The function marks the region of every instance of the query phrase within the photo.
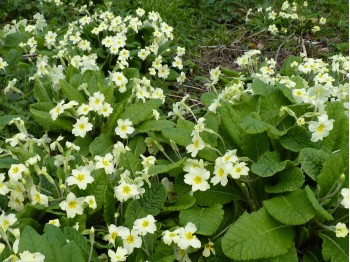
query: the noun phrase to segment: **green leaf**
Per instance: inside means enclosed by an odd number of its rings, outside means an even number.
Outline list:
[[[80,249],[79,245],[74,241],[71,241],[68,243],[62,248],[61,253],[61,257],[56,261],[73,262],[85,262],[87,261],[84,257],[81,250]]]
[[[145,153],[146,151],[146,144],[143,137],[139,135],[131,139],[128,145],[132,152],[136,155],[140,155]]]
[[[183,164],[186,160],[186,158],[182,158],[182,159],[176,162],[170,164],[164,165],[154,165],[149,168],[148,173],[150,176],[159,175],[157,174],[167,173],[170,171],[183,165]]]
[[[52,119],[50,114],[49,113],[50,110],[55,107],[55,105],[51,103],[45,102],[41,102],[30,105],[30,111],[35,121],[36,122],[43,127],[48,130],[60,131],[63,130],[71,131],[74,123],[73,119],[69,119],[64,117],[60,117],[54,121]]]
[[[288,161],[281,161],[278,152],[272,151],[274,152],[267,152],[260,156],[260,157],[257,162],[252,164],[251,169],[254,173],[262,177],[268,177],[272,176],[278,172],[282,171],[285,168]]]
[[[322,165],[326,160],[328,158],[329,154],[322,150],[318,150],[313,148],[305,148],[300,151],[299,155],[299,159],[301,164],[301,167],[306,174],[311,178],[314,180],[316,180],[319,173],[322,167]]]
[[[140,158],[134,154],[130,152],[126,152],[126,153],[122,155],[121,160],[119,163],[120,167],[122,167],[126,169],[132,173],[132,174],[136,174],[136,172],[142,170],[142,162]]]
[[[321,233],[321,238],[323,239],[322,248],[322,254],[324,258],[326,261],[337,262],[342,262],[349,261],[349,238],[348,236],[344,238],[339,238],[334,235],[336,234],[332,232],[332,233],[327,234]]]
[[[323,144],[326,149],[327,147],[327,152],[333,152],[339,150],[341,151],[343,157],[343,161],[348,161],[349,157],[349,122],[348,115],[345,111],[343,104],[343,102],[337,101],[338,102],[327,103],[326,108],[329,119],[334,119],[335,121],[333,127],[328,136],[323,139]]]
[[[175,126],[175,123],[171,121],[167,120],[149,120],[144,122],[135,128],[140,133],[145,133],[155,131],[161,131],[165,129],[172,128]]]
[[[35,98],[38,102],[51,102],[51,99],[52,95],[44,86],[42,82],[38,79],[36,79],[35,82],[34,87],[33,94]]]
[[[114,197],[114,191],[111,185],[109,184],[108,184],[105,190],[104,195],[103,217],[107,225],[113,224],[115,220],[115,205],[116,201]]]
[[[270,144],[269,139],[266,133],[262,133],[253,135],[246,134],[242,134],[241,140],[242,142],[241,148],[243,153],[243,155],[248,157],[252,160],[256,162],[259,158],[261,155],[270,150]]]
[[[228,185],[224,187],[220,185],[216,185],[205,191],[197,191],[192,195],[197,199],[196,203],[200,206],[211,206],[217,203],[223,205],[232,201],[242,199],[241,191],[234,187]]]
[[[281,224],[269,216],[265,208],[261,208],[261,209],[250,214],[244,213],[237,221],[232,224],[222,240],[222,248],[224,253],[230,258],[236,260],[264,259],[279,256],[287,253],[294,245],[293,239],[294,235],[292,228]]]
[[[252,262],[294,262],[298,261],[298,257],[297,252],[294,247],[293,247],[286,253],[282,255],[276,257],[260,259],[256,260],[249,261]]]
[[[91,144],[94,140],[92,137],[87,134],[85,137],[78,137],[72,142],[76,145],[80,147],[79,154],[83,156],[85,156],[89,154],[90,152],[89,148]]]
[[[303,185],[305,180],[303,172],[298,168],[296,167],[291,167],[277,173],[274,177],[273,181],[274,183],[270,185],[266,185],[265,187],[265,191],[269,193],[280,193],[297,190],[298,189]]]
[[[142,196],[142,197],[139,201],[142,206],[142,207],[147,213],[152,215],[155,216],[160,213],[161,210],[164,205],[166,198],[166,191],[163,185],[159,183],[155,184],[152,184],[151,187],[145,187],[145,192]]]
[[[62,79],[59,81],[62,92],[65,94],[70,101],[76,101],[80,104],[85,103],[86,101],[86,99],[83,94],[67,82],[66,80]]]
[[[94,156],[96,155],[103,156],[108,153],[112,151],[114,143],[113,136],[106,134],[101,134],[99,137],[95,138],[93,142],[90,144],[89,149],[90,153]]]
[[[28,226],[26,226],[22,231],[19,243],[19,252],[22,252],[26,250],[32,253],[38,252],[44,255],[46,261],[59,261],[55,259],[55,254],[50,244],[45,237],[42,236],[37,233],[32,227]]]
[[[16,164],[20,162],[19,161],[12,158],[13,157],[7,156],[9,157],[4,157],[0,158],[0,169],[8,169],[10,168],[12,164]]]
[[[103,204],[104,204],[105,194],[106,189],[109,183],[109,178],[105,173],[100,170],[96,170],[92,172],[92,176],[94,177],[94,181],[90,184],[87,187],[85,191],[86,191],[86,195],[94,195],[96,200],[97,208],[94,210],[97,211],[102,208]]]
[[[223,103],[221,107],[218,108],[218,111],[221,117],[221,123],[220,128],[222,128],[229,136],[236,145],[241,145],[241,139],[242,129],[240,125],[239,125],[241,118],[241,117],[235,109],[233,109],[231,105],[227,103]]]
[[[315,216],[316,212],[309,200],[304,190],[299,189],[293,192],[266,200],[262,203],[270,215],[280,222],[284,224],[291,225],[299,225],[304,224],[309,221]]]
[[[280,141],[282,146],[287,149],[294,152],[299,152],[304,148],[319,148],[320,146],[320,142],[312,142],[311,139],[311,135],[306,129],[306,128],[299,126],[294,126],[288,130],[286,134],[281,137]]]
[[[168,128],[170,129],[165,129],[161,130],[164,137],[177,143],[178,145],[186,147],[188,145],[192,143],[192,139],[191,136],[192,130],[183,128]]]
[[[70,227],[65,227],[63,231],[63,232],[65,236],[68,240],[73,241],[79,246],[82,254],[86,262],[88,259],[90,252],[90,244],[86,238],[80,233],[75,229]],[[97,258],[97,254],[95,250],[93,253],[93,261],[96,261]]]
[[[196,204],[196,198],[192,196],[185,194],[179,197],[174,204],[175,205],[165,206],[164,205],[163,210],[166,211],[178,211],[190,208],[191,207]]]
[[[214,92],[206,92],[201,95],[201,102],[206,106],[210,106],[213,102],[216,98],[217,100],[218,95]]]
[[[128,119],[134,124],[132,125],[136,125],[146,120],[151,116],[152,116],[153,110],[154,109],[158,109],[162,104],[161,100],[157,99],[154,99],[147,101],[144,103],[141,102],[133,104],[125,108],[125,111],[121,114],[119,118],[122,119]]]
[[[65,239],[65,237],[61,229],[56,226],[50,224],[46,224],[44,228],[44,233],[46,233],[42,236],[45,237],[48,242],[55,248],[56,246],[57,250],[58,252],[59,250],[59,249],[67,243]]]
[[[248,133],[249,134],[256,134],[261,133],[267,130],[271,125],[267,124],[266,122],[262,121],[257,113],[254,112],[246,116],[241,120],[240,125],[244,132]]]
[[[130,80],[134,78],[138,78],[140,77],[140,73],[138,69],[136,68],[124,68],[122,71],[122,72],[126,78],[128,78]]]
[[[144,210],[142,206],[138,200],[132,200],[128,205],[125,211],[125,226],[129,227],[130,228],[132,227],[135,220],[141,218],[146,217],[149,213]]]
[[[305,191],[308,199],[311,203],[313,207],[316,211],[318,216],[319,216],[323,219],[327,220],[328,221],[332,221],[334,220],[333,216],[324,209],[319,202],[316,197],[314,193],[308,185],[305,187]]]
[[[322,197],[328,194],[329,191],[335,186],[338,181],[341,174],[343,174],[344,170],[343,162],[342,157],[340,153],[333,153],[335,154],[330,154],[328,158],[323,164],[323,166],[317,178],[317,181],[320,188],[319,197]]]
[[[165,244],[164,242],[160,241],[158,245],[156,247],[151,259],[152,262],[171,262],[175,261],[175,257],[173,249],[171,246]]]
[[[180,224],[185,225],[189,222],[191,222],[195,224],[197,228],[196,234],[199,234],[209,236],[215,233],[223,220],[224,212],[221,204],[215,204],[207,208],[204,208],[196,206],[185,210],[181,210],[179,216]]]
[[[302,57],[298,56],[288,56],[284,61],[281,67],[280,71],[281,75],[290,76],[291,76],[295,75],[296,71],[295,68],[291,67],[291,63],[295,61],[299,63],[303,62],[302,61]]]

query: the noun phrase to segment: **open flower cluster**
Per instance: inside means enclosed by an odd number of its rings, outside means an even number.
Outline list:
[[[284,1],[281,6],[257,7],[256,10],[249,9],[246,16],[246,21],[248,25],[251,24],[257,26],[258,21],[259,21],[266,25],[265,31],[266,29],[270,34],[274,35],[292,33],[296,31],[300,28],[305,29],[305,28],[309,29],[311,33],[315,33],[321,30],[322,26],[326,25],[327,19],[324,17],[315,17],[309,9],[308,6],[308,2],[304,1],[303,3],[299,4],[295,2]]]

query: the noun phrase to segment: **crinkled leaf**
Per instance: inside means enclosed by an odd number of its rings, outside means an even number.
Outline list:
[[[306,174],[311,178],[314,180],[316,180],[319,173],[322,167],[322,165],[326,160],[328,158],[329,154],[322,150],[318,150],[313,148],[305,148],[300,151],[299,158],[301,165],[301,167]]]
[[[301,63],[302,61],[302,57],[300,56],[288,56],[284,61],[281,67],[280,71],[281,75],[290,76],[291,76],[295,75],[296,69],[295,71],[295,67],[291,67],[291,63],[297,61],[295,62]]]
[[[55,105],[51,103],[45,102],[41,102],[30,105],[30,111],[35,121],[36,122],[43,127],[48,130],[59,131],[64,130],[71,131],[74,123],[73,119],[69,119],[64,117],[59,117],[54,122],[52,119],[50,114],[49,113],[50,110],[55,107]]]
[[[91,143],[95,140],[90,136],[88,134],[84,137],[78,137],[72,142],[76,145],[80,147],[79,154],[83,156],[85,156],[89,154],[90,152],[89,148]]]
[[[308,198],[304,190],[299,189],[290,193],[269,199],[264,201],[263,204],[266,209],[270,215],[280,222],[284,224],[291,225],[299,225],[304,224],[309,221],[315,216],[316,212]]]
[[[132,152],[136,155],[140,155],[145,153],[146,151],[146,144],[143,137],[141,136],[136,136],[129,141],[128,145]]]
[[[182,159],[176,162],[170,164],[164,165],[154,165],[149,168],[148,173],[151,177],[152,176],[159,174],[166,173],[170,171],[183,165],[183,164],[186,160],[186,158],[182,158]]]
[[[189,222],[191,222],[195,224],[197,228],[196,234],[199,234],[209,236],[215,233],[218,228],[223,220],[224,212],[221,204],[215,204],[211,206],[206,208],[195,206],[185,210],[181,210],[179,216],[180,224],[185,225]]]
[[[192,143],[192,140],[191,135],[192,131],[190,129],[180,128],[167,128],[169,129],[165,129],[161,130],[164,137],[177,143],[178,145],[186,147],[188,145]]]
[[[324,258],[326,261],[337,262],[342,262],[349,261],[349,237],[341,238],[336,237],[334,232],[330,232],[332,233],[321,233],[321,238],[323,239],[322,248],[322,254]]]
[[[111,135],[105,134],[101,134],[100,136],[96,137],[92,143],[90,144],[89,149],[90,153],[94,156],[96,155],[103,156],[109,152],[111,152],[113,148],[114,142],[113,138]]]
[[[165,206],[163,208],[164,211],[177,211],[187,209],[193,206],[196,202],[196,198],[192,196],[184,194],[179,197],[173,205]]]
[[[131,152],[126,152],[126,153],[122,155],[121,160],[119,163],[120,167],[122,167],[129,171],[133,174],[136,174],[137,171],[141,171],[142,169],[142,162],[140,158],[133,153]]]
[[[9,157],[4,157],[0,158],[0,169],[8,169],[10,168],[12,164],[16,164],[20,162],[19,161],[14,159],[13,158],[8,156]]]
[[[148,212],[144,210],[142,206],[138,200],[132,200],[128,205],[125,211],[125,224],[126,226],[131,228],[132,227],[135,220],[141,218],[145,217],[149,214]]]
[[[320,188],[319,196],[322,197],[326,195],[333,186],[335,186],[341,174],[343,174],[344,170],[342,157],[340,153],[333,153],[335,154],[330,154],[328,158],[323,164],[322,168],[317,178],[317,181]]]
[[[145,192],[142,196],[142,197],[139,201],[145,211],[154,216],[160,213],[161,210],[165,202],[166,198],[166,193],[165,189],[163,185],[159,183],[155,184],[152,184],[151,187],[145,187]]]
[[[267,152],[260,156],[260,157],[257,162],[252,164],[251,169],[254,173],[262,177],[268,177],[272,176],[278,172],[283,170],[288,162],[289,161],[281,161],[278,152],[273,151],[275,152]]]
[[[214,203],[220,204],[222,205],[230,202],[233,200],[237,200],[242,199],[242,196],[240,190],[232,186],[227,185],[224,187],[220,185],[216,185],[205,191],[197,191],[192,195],[197,199],[196,203],[200,206],[210,206],[216,204]]]
[[[256,134],[261,133],[267,130],[271,125],[267,124],[266,122],[262,121],[257,113],[254,112],[246,116],[241,120],[240,125],[244,132],[248,133],[249,134]]]
[[[149,120],[144,122],[135,128],[140,133],[145,133],[155,131],[161,131],[165,129],[171,128],[175,126],[175,123],[171,121],[167,120]]]
[[[242,134],[241,141],[242,139],[242,144],[241,148],[242,148],[243,155],[248,157],[252,160],[256,162],[259,158],[261,155],[270,150],[270,143],[266,133],[261,133],[252,135],[248,134]]]
[[[85,103],[86,101],[86,99],[82,93],[70,84],[65,80],[62,79],[59,81],[62,92],[65,94],[70,101],[76,101],[80,104]]]
[[[328,221],[330,221],[334,220],[333,216],[324,209],[316,198],[315,194],[314,193],[309,186],[306,186],[305,189],[306,194],[313,207],[316,211],[318,216]]]
[[[162,241],[160,241],[158,245],[157,245],[153,254],[152,255],[152,262],[171,262],[175,261],[175,257],[173,249],[171,246],[167,245]]]
[[[320,142],[312,142],[311,139],[311,135],[306,128],[299,126],[294,126],[288,130],[286,134],[281,137],[280,141],[282,146],[287,149],[294,152],[299,152],[304,148],[319,148],[320,146]]]
[[[304,183],[305,180],[303,172],[298,168],[296,167],[292,167],[287,169],[286,169],[279,172],[274,176],[273,184],[267,185],[265,187],[265,191],[269,193],[280,193],[292,191],[299,189]]]
[[[201,102],[206,106],[210,106],[213,102],[216,98],[217,100],[218,95],[214,92],[206,92],[201,95]]]
[[[51,99],[52,95],[49,89],[48,91],[48,88],[45,88],[42,82],[38,79],[36,79],[35,82],[34,87],[33,94],[35,98],[38,102],[51,102]]]
[[[109,184],[108,184],[105,190],[104,194],[104,198],[103,215],[105,221],[107,225],[113,224],[115,219],[115,205],[116,201],[114,197],[114,191],[111,185]]]
[[[232,140],[236,145],[241,145],[241,139],[242,129],[240,125],[241,117],[239,113],[234,109],[233,109],[231,105],[227,103],[222,103],[221,107],[217,108],[221,118],[220,125],[220,129],[224,129],[222,130],[227,133]]]
[[[153,111],[153,109],[158,109],[162,104],[161,100],[157,99],[154,99],[147,101],[144,103],[141,102],[133,104],[125,108],[125,111],[118,117],[121,119],[128,119],[134,124],[132,125],[136,125],[146,120],[152,115]]]
[[[349,158],[349,121],[348,116],[343,105],[343,102],[337,101],[338,102],[327,103],[326,109],[329,119],[334,119],[335,121],[333,125],[333,129],[330,132],[328,136],[323,139],[323,144],[327,151],[332,152],[339,150],[341,151],[344,161],[347,161]]]
[[[104,203],[105,195],[105,191],[109,182],[109,178],[108,177],[105,173],[100,170],[98,171],[93,171],[92,174],[93,178],[94,176],[94,180],[92,183],[88,185],[85,191],[86,191],[86,195],[91,195],[95,196],[97,207],[95,210],[96,211],[102,208],[102,207]]]
[[[70,241],[62,248],[61,253],[61,255],[58,261],[71,262],[85,262],[86,260],[83,255],[78,244],[73,240],[74,241]]]
[[[250,214],[244,213],[237,221],[232,224],[222,240],[222,248],[225,254],[232,259],[237,260],[264,259],[279,256],[287,253],[294,245],[293,239],[294,235],[292,228],[289,226],[283,225],[271,217],[263,207],[261,209]]]
[[[68,240],[73,241],[79,246],[82,254],[86,262],[88,259],[90,252],[90,244],[86,238],[79,232],[75,229],[71,227],[65,227],[63,231],[63,232],[65,236]],[[93,261],[98,261],[96,251],[93,251]]]
[[[38,252],[44,255],[45,257],[45,261],[59,261],[55,259],[55,254],[52,248],[52,247],[45,237],[42,236],[37,233],[32,227],[28,226],[26,226],[23,230],[20,238],[19,245],[18,249],[20,253],[26,250],[32,253]]]
[[[131,68],[127,67],[129,68],[124,68],[122,71],[125,77],[129,79],[130,80],[134,78],[139,78],[140,74],[139,70],[136,68]]]

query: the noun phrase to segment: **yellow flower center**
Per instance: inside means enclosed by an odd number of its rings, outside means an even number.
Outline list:
[[[85,129],[85,124],[81,123],[79,126],[80,129],[83,130]]]
[[[135,239],[133,235],[129,235],[126,239],[126,241],[128,244],[132,244],[133,243]]]
[[[81,173],[79,173],[76,178],[79,182],[81,182],[85,180],[85,175]]]
[[[317,132],[323,132],[326,126],[324,124],[320,124],[317,128]]]
[[[194,237],[191,232],[187,232],[185,235],[185,238],[188,240],[192,240]]]
[[[71,201],[68,203],[68,207],[71,209],[75,209],[77,205],[76,201]]]
[[[115,240],[118,235],[118,233],[117,232],[113,232],[111,235],[111,239],[114,240]]]
[[[127,127],[126,125],[122,125],[121,128],[121,129],[124,133],[125,131],[126,133]]]
[[[108,165],[109,167],[109,161],[107,160],[102,160],[102,164],[107,167]]]
[[[201,184],[203,179],[201,178],[203,177],[198,176],[197,175],[194,179],[195,184]]]
[[[235,170],[236,174],[237,173],[241,172],[242,168],[240,167],[236,167]]]
[[[131,192],[131,190],[130,186],[126,185],[123,187],[123,193],[127,195]]]
[[[15,166],[17,167],[15,167],[12,169],[13,173],[18,173],[19,169],[19,167]]]
[[[141,225],[142,225],[142,227],[146,228],[149,224],[150,223],[146,220],[144,220]]]
[[[41,201],[40,194],[38,193],[36,193],[34,199],[35,197],[35,199],[37,203],[41,203]]]
[[[223,168],[220,168],[218,171],[218,176],[221,177],[225,174],[223,173],[225,173]]]

